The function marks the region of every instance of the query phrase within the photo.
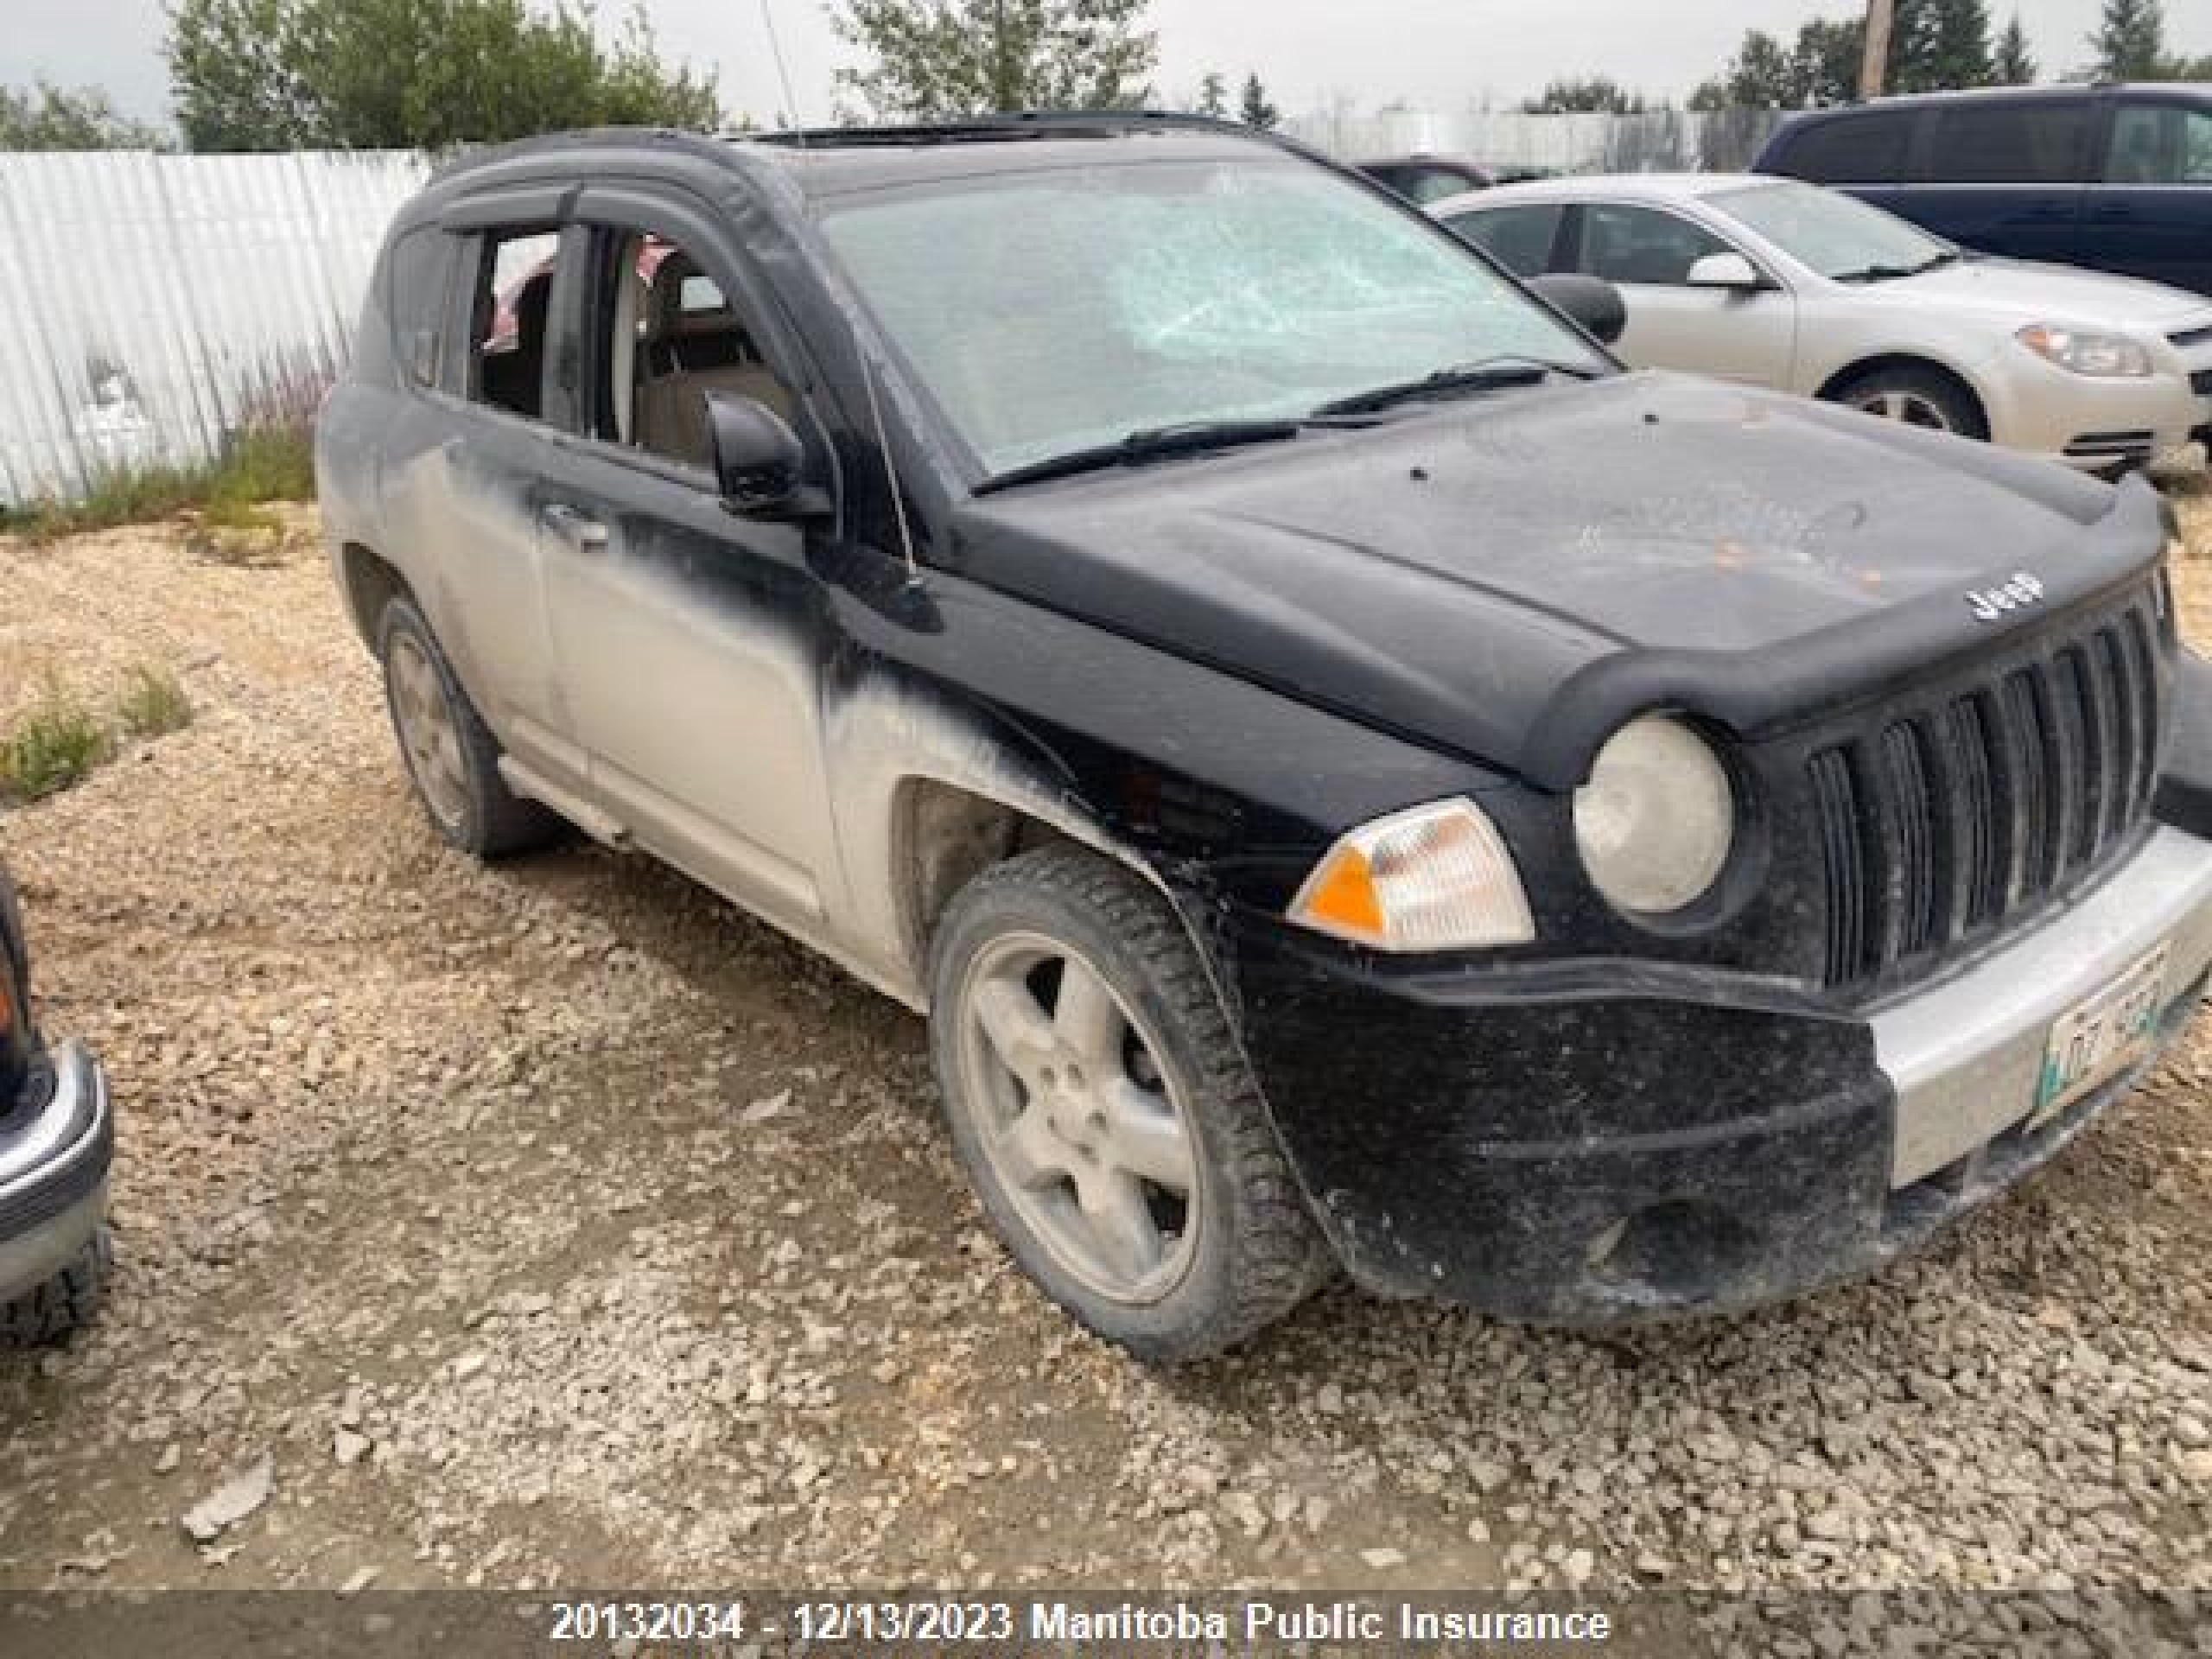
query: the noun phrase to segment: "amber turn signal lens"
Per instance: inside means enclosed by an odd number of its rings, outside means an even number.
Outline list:
[[[1306,899],[1305,913],[1308,920],[1326,923],[1345,932],[1368,937],[1379,937],[1384,932],[1384,919],[1368,857],[1357,847],[1341,844],[1321,865]]]
[[[1362,826],[1342,837],[1311,873],[1289,910],[1289,918],[1318,931],[1392,952],[1443,950],[1529,942],[1535,934],[1516,868],[1493,823],[1471,802],[1460,798],[1414,809]]]

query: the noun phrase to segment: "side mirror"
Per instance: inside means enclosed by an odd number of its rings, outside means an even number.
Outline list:
[[[1609,346],[1618,341],[1626,327],[1627,315],[1624,299],[1617,287],[1599,278],[1580,273],[1547,273],[1529,279],[1527,285],[1538,296],[1569,318],[1590,335]]]
[[[823,497],[800,481],[804,452],[797,435],[781,416],[756,399],[721,390],[703,392],[710,456],[720,496],[729,512],[749,518],[811,517],[827,505]]]
[[[1764,280],[1745,256],[1731,251],[1709,254],[1696,260],[1687,272],[1687,283],[1693,287],[1750,291],[1764,288]]]

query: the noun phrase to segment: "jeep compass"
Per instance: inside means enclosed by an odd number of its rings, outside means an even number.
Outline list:
[[[2195,1008],[2212,955],[2212,800],[2201,670],[2178,648],[2156,493],[1797,397],[1618,366],[1589,278],[1528,287],[1389,191],[1282,139],[1197,120],[1121,113],[742,140],[606,130],[487,150],[448,167],[397,219],[318,444],[325,521],[352,617],[382,665],[400,753],[435,832],[483,857],[531,848],[563,823],[668,861],[926,1016],[949,1132],[988,1220],[1034,1281],[1090,1328],[1155,1360],[1210,1353],[1278,1319],[1339,1267],[1374,1290],[1452,1298],[1504,1317],[1586,1324],[1745,1306],[1872,1269],[2050,1158],[2134,1080]]]

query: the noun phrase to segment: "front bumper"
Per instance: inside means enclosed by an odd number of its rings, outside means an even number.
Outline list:
[[[2101,378],[2073,375],[2038,361],[2013,365],[2010,375],[1990,388],[1986,398],[1993,440],[2006,447],[2040,454],[2083,470],[2154,461],[2189,444],[2196,429],[2212,421],[2212,400],[2193,389],[2188,374],[2165,368],[2147,377]]]
[[[2164,944],[2158,1047],[2173,1039],[2197,1004],[2212,958],[2212,842],[2160,826],[2081,900],[1980,957],[1962,971],[1863,1014],[1840,1014],[1743,976],[1618,966],[1416,976],[1361,974],[1279,931],[1244,937],[1230,953],[1249,1046],[1289,1156],[1324,1226],[1355,1279],[1383,1293],[1440,1294],[1504,1317],[1586,1325],[1751,1306],[1869,1272],[2013,1183],[2056,1152],[2129,1086],[2156,1054],[2048,1121],[2032,1122],[2036,1078],[2052,1020]]]
[[[68,1266],[94,1237],[105,1212],[113,1147],[113,1120],[105,1077],[97,1062],[81,1043],[57,1046],[49,1057],[50,1074],[30,1099],[0,1115],[0,1301],[25,1294]]]

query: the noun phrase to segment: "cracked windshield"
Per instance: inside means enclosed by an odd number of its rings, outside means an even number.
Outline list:
[[[1330,400],[1502,355],[1558,362],[1584,372],[1604,366],[1591,347],[1455,243],[1366,190],[1315,168],[1239,160],[1233,164],[1157,162],[991,177],[873,195],[826,208],[821,227],[884,329],[988,475],[1181,423],[1303,416]]]

